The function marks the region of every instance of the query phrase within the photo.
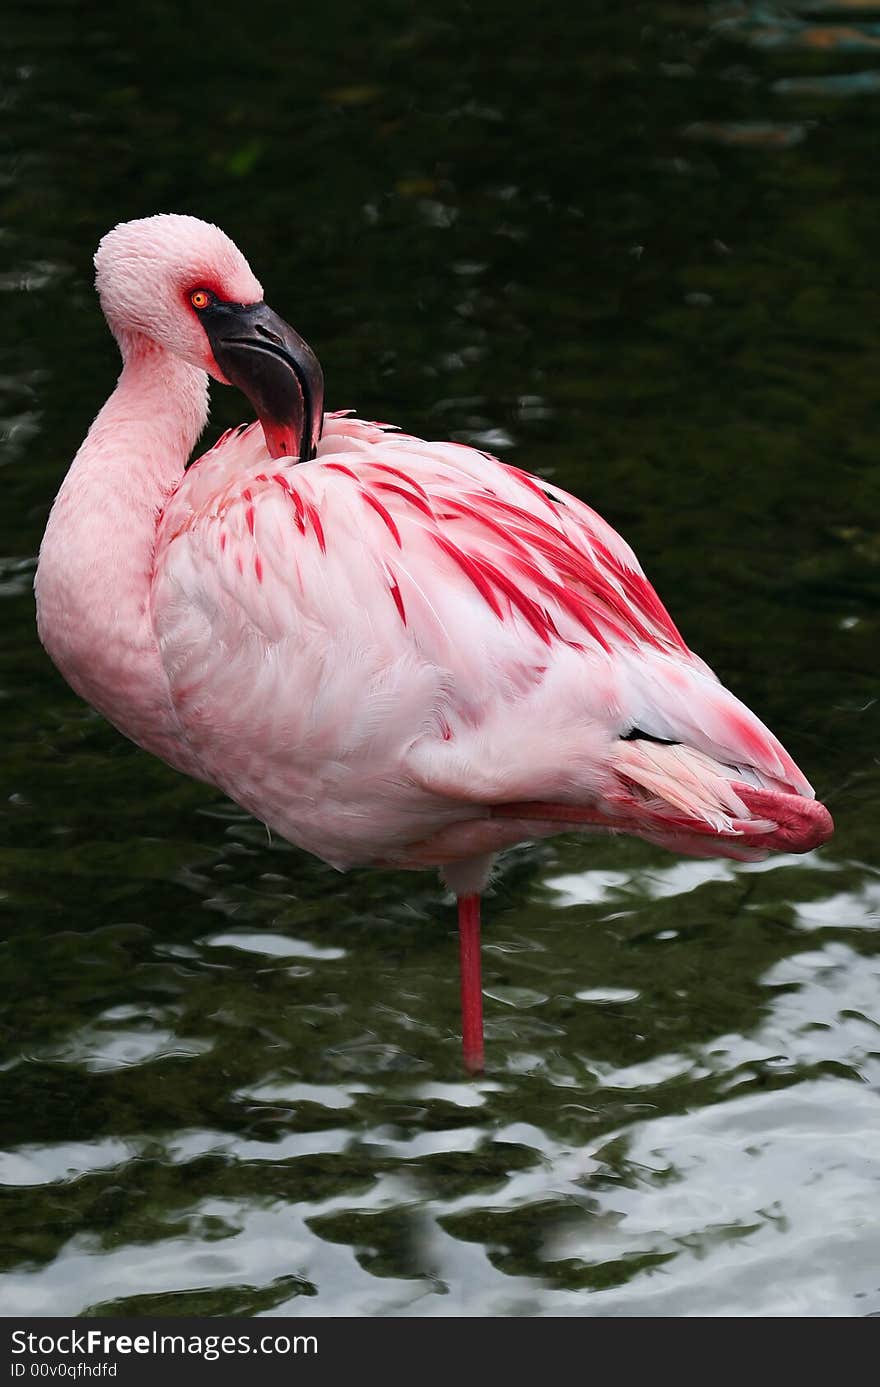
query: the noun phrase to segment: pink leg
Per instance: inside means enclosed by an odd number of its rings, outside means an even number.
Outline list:
[[[466,894],[457,897],[460,947],[462,1026],[464,1065],[470,1074],[483,1072],[484,1066],[480,941],[480,894]]]

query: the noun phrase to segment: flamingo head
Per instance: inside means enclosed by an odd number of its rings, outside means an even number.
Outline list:
[[[217,227],[188,215],[161,214],[118,225],[102,239],[95,256],[96,284],[105,316],[125,354],[134,340],[146,338],[224,383],[238,386],[251,401],[261,421],[270,455],[275,458],[293,456],[303,460],[313,456],[323,421],[323,378],[317,358],[301,337],[263,302],[263,290],[237,246]]]

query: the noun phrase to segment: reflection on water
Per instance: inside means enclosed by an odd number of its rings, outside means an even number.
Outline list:
[[[342,0],[264,44],[236,8],[220,3],[198,67],[166,41],[171,11],[159,0],[139,0],[100,26],[63,1],[37,17],[22,5],[7,30],[1,287],[8,326],[0,352],[0,430],[7,500],[0,518],[0,691],[4,713],[0,1085],[4,1313],[861,1315],[880,1312],[873,1211],[880,1163],[877,601],[878,597],[876,137],[880,11],[857,3],[603,7],[564,5],[536,35],[530,10],[493,1],[466,16],[365,12]],[[30,587],[38,538],[61,473],[113,379],[116,364],[89,287],[91,249],[113,221],[159,209],[192,211],[223,223],[247,250],[277,305],[322,352],[331,403],[494,450],[581,492],[631,538],[690,640],[782,735],[836,813],[838,836],[822,853],[755,864],[680,860],[633,842],[557,840],[506,857],[487,905],[485,976],[489,1072],[474,1082],[460,1072],[454,918],[433,878],[379,873],[341,877],[273,839],[238,810],[131,749],[60,684],[35,642]],[[216,398],[214,429],[236,421],[244,407],[229,391]]]

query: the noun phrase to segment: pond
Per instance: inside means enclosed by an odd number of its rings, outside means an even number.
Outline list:
[[[877,274],[880,5],[561,1],[538,23],[534,5],[350,3],[288,8],[217,2],[191,27],[168,0],[131,0],[124,7],[16,0],[5,25],[2,221],[0,688],[2,695],[0,1174],[2,1314],[848,1316],[880,1313],[877,1208],[880,1174],[880,780],[877,654],[880,587],[880,298]],[[432,874],[337,873],[279,841],[209,788],[191,783],[127,743],[66,688],[36,641],[31,583],[41,532],[64,471],[115,378],[118,360],[91,287],[93,247],[114,222],[170,209],[219,222],[249,255],[273,305],[313,343],[324,365],[329,405],[486,448],[581,494],[629,538],[688,641],[783,740],[836,816],[837,835],[821,852],[752,864],[680,859],[633,840],[556,839],[507,854],[484,906],[487,1074],[469,1081],[460,1067],[454,906]],[[248,414],[242,397],[216,388],[210,438]]]

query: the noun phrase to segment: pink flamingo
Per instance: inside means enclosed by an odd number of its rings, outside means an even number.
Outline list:
[[[782,745],[685,644],[626,543],[594,511],[557,487],[466,446],[424,441],[337,413],[324,415],[321,367],[303,340],[268,308],[246,260],[220,229],[189,217],[163,214],[118,226],[102,240],[96,258],[98,292],[124,368],[69,469],[49,518],[35,578],[39,632],[46,649],[72,688],[135,742],[182,771],[218,787],[279,834],[334,866],[436,867],[458,899],[464,1057],[470,1071],[483,1067],[478,904],[495,854],[510,844],[572,830],[626,832],[681,853],[755,859],[774,849],[805,852],[829,838],[832,819]],[[185,471],[208,414],[208,375],[246,392],[262,424],[232,430]]]

